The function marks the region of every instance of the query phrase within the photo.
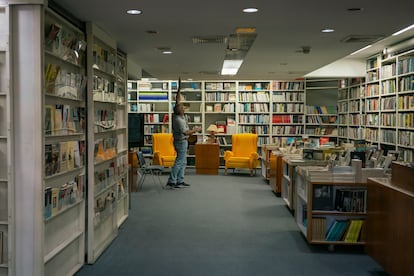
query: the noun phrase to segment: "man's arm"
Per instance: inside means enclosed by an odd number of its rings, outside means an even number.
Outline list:
[[[176,96],[176,100],[175,105],[178,105],[180,103],[181,99],[181,79],[179,76],[178,83],[178,88]]]

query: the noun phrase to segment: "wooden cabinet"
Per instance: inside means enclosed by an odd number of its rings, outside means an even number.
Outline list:
[[[269,183],[273,191],[276,195],[280,196],[281,192],[282,171],[282,163],[283,155],[279,154],[275,154],[273,153],[271,154],[269,164],[270,164]]]
[[[368,179],[367,223],[366,225],[367,239],[366,252],[372,257],[391,275],[406,275],[412,268],[414,261],[414,237],[412,233],[414,226],[414,185],[406,179],[411,179],[414,172],[414,168],[403,167],[397,164],[392,164],[392,179],[386,178],[372,178]],[[402,183],[406,186],[402,189]],[[406,184],[410,183],[411,187]]]
[[[217,175],[219,166],[219,144],[195,144],[195,151],[196,161],[195,159],[196,167],[196,174],[206,174]]]

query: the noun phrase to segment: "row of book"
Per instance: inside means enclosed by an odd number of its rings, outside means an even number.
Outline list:
[[[239,95],[239,101],[250,102],[268,102],[270,101],[269,97],[269,93],[265,92],[240,92]]]
[[[312,124],[336,124],[337,122],[337,116],[325,116],[307,115],[306,118],[307,123]]]
[[[239,115],[239,123],[243,124],[244,123],[249,123],[264,124],[268,124],[270,120],[270,116],[269,115],[255,114],[252,114],[248,115]]]
[[[414,131],[399,131],[398,142],[399,145],[414,147]]]
[[[373,98],[375,99],[366,99],[365,104],[366,111],[378,111],[379,109],[379,99]]]
[[[414,58],[412,57],[405,59],[399,61],[398,64],[398,70],[399,74],[403,74],[407,73],[414,72]]]
[[[223,104],[219,103],[216,103],[213,105],[208,104],[204,107],[206,108],[206,112],[235,112],[235,104],[233,103],[227,103]]]
[[[380,135],[381,139],[381,142],[388,143],[396,144],[396,131],[391,129],[381,129]]]
[[[76,203],[84,197],[85,188],[85,184],[84,175],[79,175],[73,179],[63,184],[58,187],[46,187],[44,191],[44,218],[47,219],[55,215],[67,207]]]
[[[333,211],[344,212],[366,212],[366,189],[357,188],[341,187],[336,188],[330,185],[315,185],[313,193],[313,210]],[[319,172],[312,172],[312,177],[321,176],[325,174],[330,174],[330,172],[323,171]]]
[[[84,91],[86,83],[86,78],[84,75],[61,68],[60,66],[55,64],[50,63],[46,66],[45,79],[45,93],[50,94],[65,98],[74,99],[82,99],[84,95]]]
[[[381,110],[394,110],[396,106],[396,97],[394,96],[391,97],[381,98]]]
[[[109,160],[115,157],[117,153],[117,138],[115,137],[106,137],[108,138],[98,139],[95,141],[94,150],[94,161],[95,163],[99,163],[104,161]]]
[[[100,171],[96,170],[94,173],[95,177],[94,178],[95,181],[94,186],[94,194],[95,196],[108,187],[113,185],[117,179],[117,172],[116,174],[117,167],[115,163],[115,161],[109,163],[106,167],[99,170]]]
[[[138,99],[141,101],[168,101],[168,92],[160,91],[141,91],[139,94]]]
[[[66,142],[62,142],[53,144],[45,144],[45,176],[50,176],[68,171],[70,171],[85,165],[86,150],[85,141],[70,141]]]
[[[367,72],[366,74],[366,78],[367,82],[376,81],[380,80],[379,79],[379,75],[378,70],[374,70],[374,71]]]
[[[379,134],[378,129],[366,128],[365,133],[365,139],[369,141],[378,141],[378,138]]]
[[[312,106],[308,105],[307,107],[306,105],[306,113],[309,114],[324,114],[322,115],[331,114],[337,114],[337,106]]]
[[[225,92],[211,92],[205,94],[205,101],[235,101],[236,99],[236,95],[233,91],[233,93]]]
[[[111,190],[110,190],[105,194],[101,195],[95,199],[95,204],[94,209],[95,213],[94,220],[94,227],[98,227],[102,223],[106,221],[106,219],[110,217],[113,213],[115,209],[114,204],[116,200],[117,196],[116,195],[117,188],[115,187]]]
[[[404,78],[400,79],[399,85],[399,91],[410,91],[414,90],[414,75],[412,75],[408,77],[402,77]]]
[[[347,111],[352,112],[360,112],[361,110],[361,106],[363,106],[363,102],[362,104],[360,100],[356,100],[352,101],[349,101],[349,110]]]
[[[326,218],[314,217],[312,220],[312,239],[319,241],[340,241],[348,243],[355,243],[360,241],[362,229],[364,224],[364,220],[360,219],[340,220],[334,220],[326,232]]]
[[[154,113],[156,114],[144,114],[144,122],[145,124],[154,123],[168,123],[169,117],[169,115],[167,114],[160,114]]]
[[[243,91],[262,90],[269,90],[270,88],[270,83],[268,82],[257,82],[255,83],[239,83],[239,90]]]
[[[369,126],[379,126],[379,115],[376,113],[369,113],[371,114],[366,114],[366,124]]]
[[[162,125],[144,125],[144,132],[145,134],[162,133],[166,133],[168,128],[168,126]]]
[[[303,134],[303,126],[299,126],[299,125],[297,126],[273,126],[272,129],[272,134],[275,135],[299,135]]]
[[[272,101],[275,102],[298,101],[304,101],[304,93],[302,92],[273,92],[272,97]]]
[[[387,80],[382,82],[381,83],[381,94],[392,94],[396,92],[396,81],[394,80]]]
[[[260,103],[240,103],[239,102],[238,107],[239,112],[261,112],[259,113],[265,112],[269,112],[269,108],[268,104]]]
[[[304,106],[302,103],[274,103],[273,106],[273,112],[280,113],[288,112],[301,113],[303,112]]]
[[[76,107],[68,105],[59,105],[45,105],[44,126],[44,131],[45,135],[66,135],[71,134],[84,133],[86,120],[85,115],[85,109],[81,107]]]
[[[391,127],[395,127],[396,125],[396,119],[397,117],[395,113],[382,113],[381,116],[381,125],[384,126]]]
[[[366,69],[369,70],[374,69],[378,67],[378,59],[376,56],[375,58],[369,59],[367,60],[366,65]]]
[[[272,89],[275,90],[303,90],[304,88],[304,82],[300,81],[294,82],[274,81],[273,83],[272,81]]]
[[[84,34],[76,33],[72,30],[68,28],[64,28],[59,24],[55,22],[51,22],[49,26],[45,28],[49,30],[45,34],[45,50],[52,53],[62,59],[71,63],[79,65],[83,63],[84,52],[86,48],[86,43],[84,39]]]
[[[268,126],[252,126],[244,125],[242,126],[238,126],[238,132],[241,133],[255,133],[261,135],[268,134],[269,128],[268,130]]]
[[[410,163],[414,162],[414,157],[413,150],[400,149],[401,155],[403,159],[404,160],[409,163]]]
[[[115,73],[115,69],[116,57],[114,51],[115,50],[110,50],[101,46],[97,44],[94,44],[93,47],[93,54],[92,52],[93,58],[93,67],[100,70],[104,71],[110,74],[114,74]]]
[[[272,115],[272,123],[275,124],[282,124],[280,123],[287,124],[291,123],[296,124],[301,124],[303,121],[303,116],[301,115]]]
[[[115,91],[115,84],[114,80],[110,79],[109,79],[105,77],[94,75],[93,78],[93,91],[96,92],[114,93]]]
[[[414,128],[414,113],[399,113],[398,116],[398,123],[399,127],[410,128]]]
[[[235,90],[236,88],[236,84],[233,82],[206,82],[205,85],[205,89],[208,90]]]
[[[378,96],[379,94],[380,89],[379,88],[379,84],[368,84],[366,89],[365,92],[365,96],[367,97]]]
[[[338,102],[338,113],[347,113],[348,111],[348,102]]]
[[[109,130],[113,130],[116,126],[116,121],[117,123],[116,116],[116,111],[111,109],[96,109],[94,119],[94,131],[95,133],[108,131]]]
[[[349,93],[349,99],[360,99],[365,93],[365,87],[363,86],[356,86],[358,87],[354,87],[350,88]]]
[[[307,127],[305,131],[305,134],[310,135],[332,135],[334,136],[338,134],[338,131],[336,127],[319,127],[311,128]]]
[[[381,72],[382,78],[388,78],[392,77],[396,75],[396,63],[390,63],[392,64],[387,64],[382,66],[381,68]]]
[[[398,107],[401,111],[401,109],[408,110],[414,110],[414,95],[405,95],[403,96],[399,96],[398,101]]]

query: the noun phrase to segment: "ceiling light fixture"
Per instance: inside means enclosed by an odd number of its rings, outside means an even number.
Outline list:
[[[350,55],[354,55],[363,51],[371,47],[372,47],[372,45],[368,45],[364,47],[350,54]]]
[[[243,60],[224,60],[221,72],[221,75],[236,75],[239,69],[243,62]]]
[[[162,53],[168,55],[166,54],[170,54],[174,53],[170,50],[165,50],[167,51],[163,51]]]
[[[133,9],[129,9],[131,10],[127,10],[127,14],[134,15],[138,15],[142,14],[142,11],[141,10]]]
[[[348,8],[347,10],[351,12],[356,12],[365,10],[362,8],[355,7],[353,8]]]
[[[411,25],[405,28],[400,30],[401,31],[398,31],[393,34],[392,35],[392,36],[396,36],[405,32],[413,28],[414,28],[414,24]]]
[[[323,33],[331,33],[335,31],[334,29],[330,28],[325,28],[320,31]]]
[[[243,11],[245,13],[254,13],[258,12],[258,9],[254,7],[250,7],[248,8],[244,8]]]

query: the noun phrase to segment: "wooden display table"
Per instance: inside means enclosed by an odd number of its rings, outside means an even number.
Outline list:
[[[196,173],[199,174],[206,174],[217,175],[219,167],[219,144],[215,143],[216,144],[195,144],[195,153],[196,159],[195,157]]]
[[[373,258],[391,275],[409,275],[414,263],[414,236],[412,232],[414,228],[414,186],[412,180],[414,176],[414,169],[393,163],[392,166],[392,179],[386,178],[368,178],[368,185],[367,216],[366,226],[367,238],[366,252]]]

